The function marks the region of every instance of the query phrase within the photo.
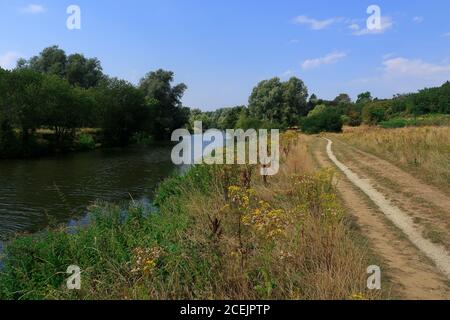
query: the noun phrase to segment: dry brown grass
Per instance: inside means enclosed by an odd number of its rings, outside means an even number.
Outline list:
[[[267,238],[267,233],[258,232],[258,228],[246,227],[240,224],[244,208],[239,207],[228,211],[223,209],[231,204],[224,196],[220,178],[215,189],[215,197],[207,196],[191,188],[184,190],[191,195],[185,207],[193,221],[192,226],[187,234],[179,236],[185,241],[203,249],[202,258],[214,267],[210,271],[212,279],[208,291],[194,292],[186,286],[183,290],[182,280],[173,275],[172,285],[168,287],[166,282],[159,285],[164,291],[157,290],[152,294],[160,298],[177,298],[246,299],[344,299],[360,298],[375,299],[382,297],[380,292],[367,290],[366,285],[367,278],[366,269],[370,264],[364,247],[356,244],[343,220],[345,214],[340,206],[333,183],[333,172],[329,170],[319,172],[315,171],[311,154],[308,150],[308,137],[302,135],[297,144],[292,146],[282,164],[280,173],[269,179],[267,185],[255,170],[251,180],[251,188],[257,198],[284,212],[283,231],[275,236]],[[216,237],[211,224],[216,218],[220,225],[220,236]]]
[[[347,128],[342,135],[334,136],[353,146],[382,157],[391,162],[413,172],[425,180],[439,186],[450,190],[450,127],[431,127],[391,129],[384,129],[373,127],[363,127],[359,128]]]

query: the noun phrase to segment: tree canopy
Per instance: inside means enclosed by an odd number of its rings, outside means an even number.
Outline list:
[[[308,111],[308,103],[307,105],[308,92],[307,88],[301,79],[293,77],[286,82],[281,82],[280,78],[275,78],[268,80],[261,81],[254,89],[249,99],[249,110],[250,116],[261,120],[279,124],[284,127],[293,126],[297,124],[300,117],[307,115]]]

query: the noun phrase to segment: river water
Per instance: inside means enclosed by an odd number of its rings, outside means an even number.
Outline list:
[[[151,200],[152,194],[159,183],[176,170],[181,170],[174,166],[170,158],[171,148],[167,147],[132,148],[109,150],[100,150],[57,157],[28,160],[0,160],[0,239],[6,239],[15,233],[32,233],[42,230],[51,224],[60,223],[70,224],[85,218],[87,206],[98,200],[112,201],[116,203],[132,199],[139,200]]]

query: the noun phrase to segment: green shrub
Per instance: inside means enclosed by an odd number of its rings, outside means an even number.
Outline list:
[[[376,125],[381,122],[387,120],[387,111],[389,107],[388,102],[382,101],[375,101],[368,104],[363,108],[362,113],[363,122],[366,124],[371,125]]]
[[[450,115],[434,114],[430,114],[414,118],[409,117],[405,118],[399,117],[380,122],[379,126],[383,128],[388,129],[419,126],[445,126],[450,125]]]
[[[304,133],[311,134],[316,134],[322,132],[342,132],[343,122],[341,117],[335,109],[330,107],[331,108],[327,108],[321,112],[307,117],[301,120],[301,129]]]
[[[408,126],[408,122],[406,119],[398,118],[394,118],[389,120],[388,120],[380,123],[379,126],[386,129],[403,128],[407,126]]]
[[[78,136],[76,144],[78,150],[91,150],[95,149],[96,145],[95,141],[92,135],[84,133],[82,133]]]

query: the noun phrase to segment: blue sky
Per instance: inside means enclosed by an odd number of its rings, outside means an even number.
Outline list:
[[[183,100],[186,106],[210,110],[220,107],[246,104],[252,89],[259,81],[276,76],[285,79],[295,75],[305,81],[310,93],[316,93],[319,97],[331,99],[343,91],[354,97],[360,92],[369,91],[381,98],[390,97],[394,94],[413,91],[426,87],[439,85],[450,78],[450,4],[448,0],[419,1],[396,0],[347,0],[343,1],[261,0],[95,0],[1,0],[0,5],[0,65],[5,68],[11,68],[18,56],[27,58],[38,53],[46,46],[58,45],[69,53],[80,52],[90,57],[99,57],[106,73],[136,83],[146,72],[160,68],[175,71],[176,81],[186,83],[189,88]],[[367,9],[370,4],[377,4],[382,9],[382,29],[375,33],[366,31]],[[66,29],[67,7],[76,3],[81,9],[81,30]]]

